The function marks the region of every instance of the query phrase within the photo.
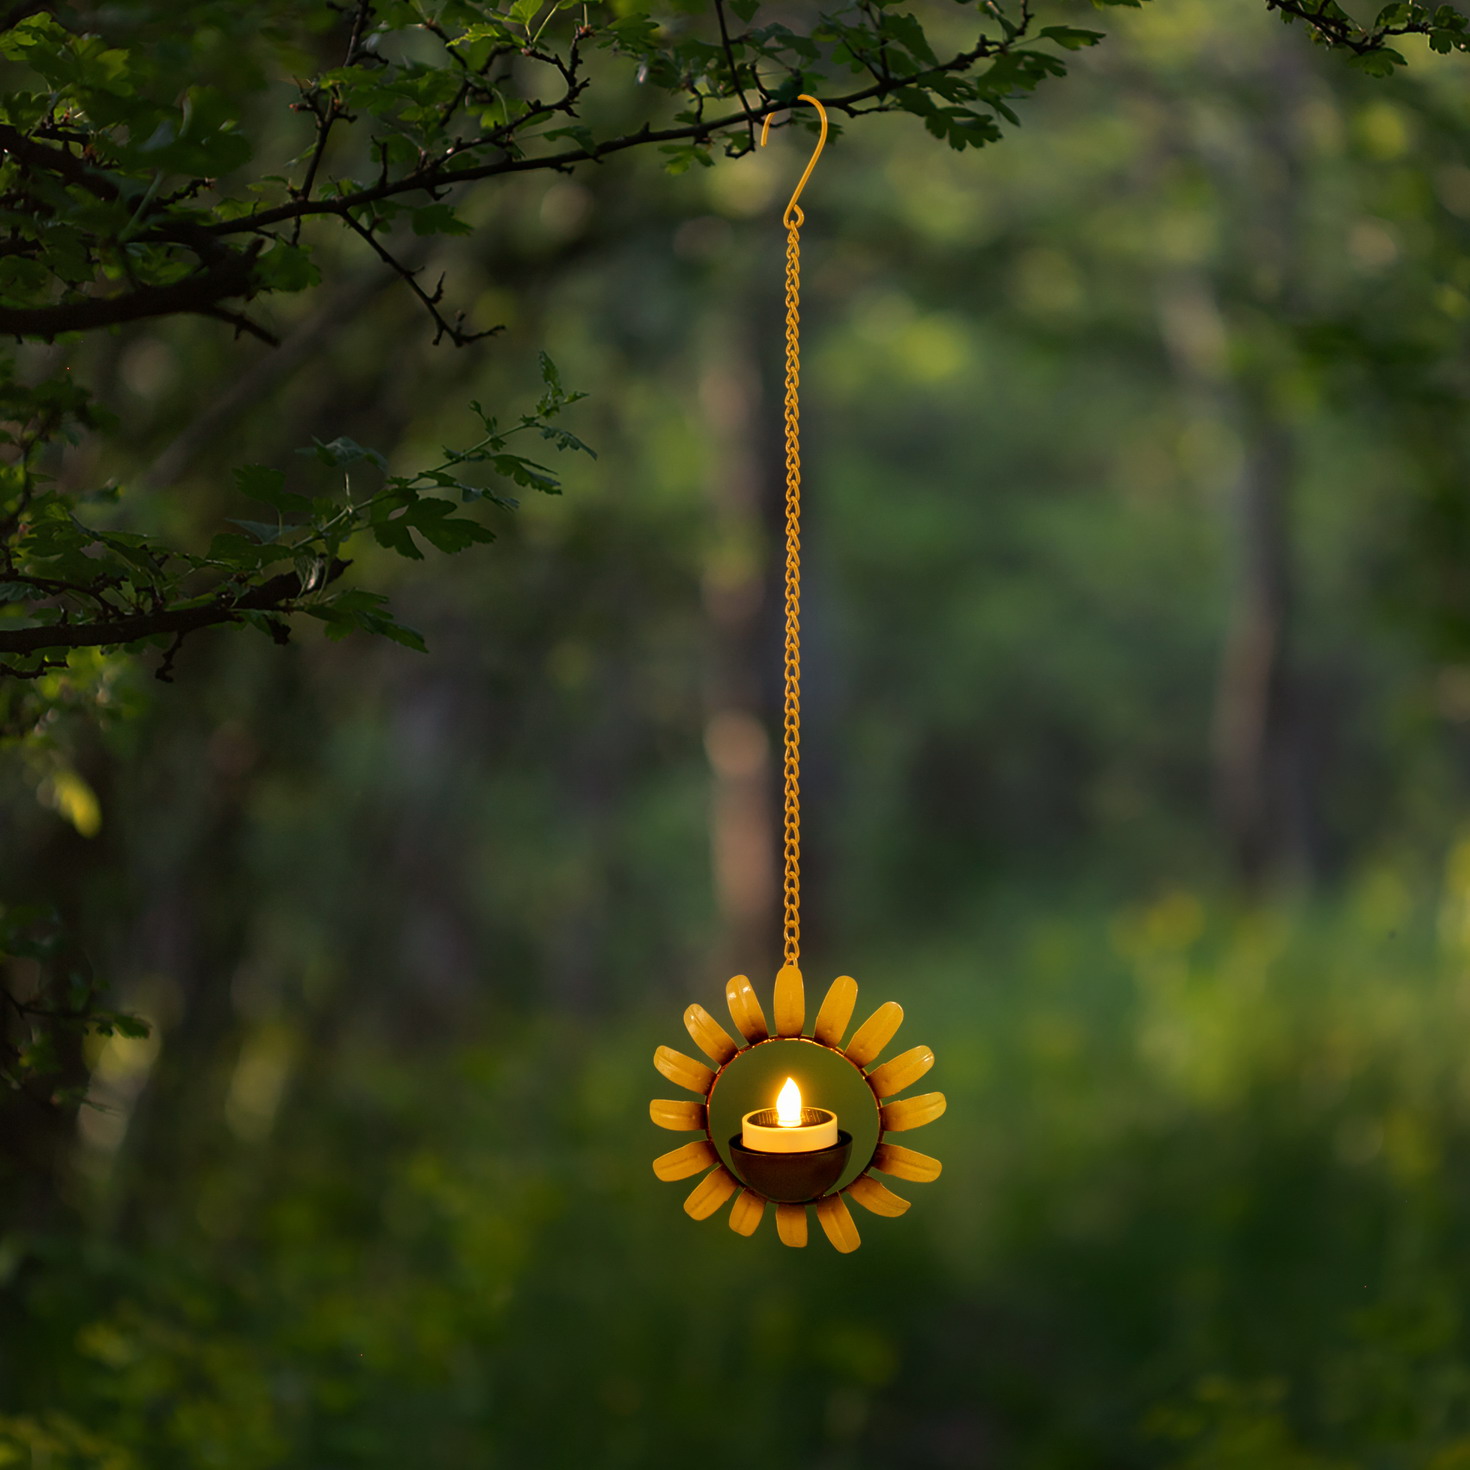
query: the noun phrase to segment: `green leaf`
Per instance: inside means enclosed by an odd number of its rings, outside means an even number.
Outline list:
[[[885,14],[882,19],[882,30],[900,42],[913,56],[926,65],[936,65],[937,59],[918,20],[909,13]]]
[[[593,459],[597,458],[596,452],[578,437],[566,429],[552,425],[541,425],[540,429],[541,437],[554,443],[558,449],[584,453]]]
[[[89,1021],[89,1028],[103,1035],[117,1034],[130,1039],[145,1039],[151,1034],[151,1025],[140,1017],[128,1013],[102,1011],[94,1014]]]
[[[416,501],[404,515],[403,520],[407,522],[437,549],[450,554],[463,550],[473,544],[492,541],[495,534],[477,522],[454,515],[456,508],[453,502],[432,497],[424,497]]]
[[[381,469],[386,469],[387,459],[378,451],[368,448],[345,436],[341,436],[329,442],[313,439],[313,449],[301,452],[314,454],[326,464],[341,467],[366,460]]]
[[[229,523],[238,526],[256,536],[262,543],[271,544],[278,542],[289,533],[305,529],[303,526],[281,523],[266,523],[248,520],[232,519]]]
[[[563,127],[549,130],[539,135],[542,139],[548,142],[563,138],[570,138],[589,154],[595,155],[597,151],[597,141],[595,133],[589,128],[579,123]]]
[[[413,234],[421,236],[438,234],[449,235],[468,235],[472,233],[471,227],[457,216],[448,204],[436,203],[409,210]]]
[[[281,242],[258,257],[254,270],[257,281],[266,289],[292,293],[320,284],[321,272],[305,249]]]
[[[1385,45],[1350,57],[1347,65],[1369,76],[1384,77],[1392,75],[1397,68],[1406,65],[1406,59],[1401,53]]]
[[[708,147],[697,143],[660,144],[659,151],[668,156],[668,161],[664,164],[665,172],[674,176],[681,175],[697,162],[706,167],[714,166]]]
[[[498,19],[485,22],[477,23],[469,27],[464,34],[450,41],[449,46],[454,47],[465,46],[487,40],[496,43],[510,43],[515,39],[512,32]]]
[[[418,631],[385,615],[371,626],[369,630],[378,633],[403,646],[419,652],[428,653],[426,641]]]
[[[398,622],[386,605],[386,597],[359,589],[349,589],[306,611],[326,624],[325,632],[330,639],[340,640],[356,629],[383,636],[419,652],[427,652],[426,642],[417,631]]]
[[[284,472],[267,466],[248,464],[236,468],[232,473],[236,489],[248,498],[260,501],[286,514],[304,514],[310,504],[304,497],[284,490]]]
[[[1103,38],[1103,33],[1067,26],[1048,26],[1039,31],[1039,38],[1050,40],[1068,50],[1078,50],[1098,44]]]
[[[423,560],[423,554],[414,541],[407,525],[400,519],[376,521],[370,526],[374,537],[379,545],[408,559]]]
[[[230,569],[247,572],[255,570],[271,562],[290,555],[290,548],[271,546],[229,532],[220,532],[212,537],[206,555],[207,562]]]

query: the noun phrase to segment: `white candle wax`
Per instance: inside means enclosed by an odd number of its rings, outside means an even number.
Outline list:
[[[763,1152],[789,1154],[820,1150],[837,1146],[837,1114],[825,1109],[803,1108],[798,1123],[784,1124],[777,1121],[774,1110],[766,1109],[746,1114],[742,1121],[742,1144],[745,1148]]]

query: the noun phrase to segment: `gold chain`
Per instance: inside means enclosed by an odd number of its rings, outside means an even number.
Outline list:
[[[783,952],[785,964],[796,966],[800,955],[800,681],[801,675],[800,608],[801,576],[800,553],[801,471],[799,447],[799,356],[800,228],[805,218],[797,202],[824,147],[828,133],[827,112],[818,99],[805,93],[797,99],[812,104],[821,122],[817,144],[782,216],[787,229],[784,410],[786,483],[785,506],[785,598],[783,749],[784,800],[783,805]],[[761,146],[767,142],[771,117],[767,112],[761,130]]]
[[[800,552],[801,470],[799,446],[799,358],[800,226],[804,217],[798,206],[789,211],[786,258],[785,394],[784,401],[786,489],[785,494],[785,615],[783,748],[784,788],[783,838],[784,860],[783,893],[783,949],[785,964],[797,965],[800,951],[800,679],[801,675],[800,608],[801,577]]]

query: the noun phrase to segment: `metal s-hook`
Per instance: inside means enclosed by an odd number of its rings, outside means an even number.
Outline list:
[[[826,110],[818,99],[808,94],[800,94],[798,100],[810,103],[816,108],[820,121],[820,132],[816,146],[800,178],[783,214],[783,224],[789,228],[801,225],[805,216],[798,206],[798,200],[806,185],[825,145],[828,132],[828,122]],[[767,145],[771,116],[769,112],[764,119],[760,140],[761,146]]]

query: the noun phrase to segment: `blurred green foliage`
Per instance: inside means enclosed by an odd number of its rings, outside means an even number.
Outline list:
[[[0,774],[9,994],[57,1008],[111,980],[114,1034],[58,1026],[44,1072],[0,1126],[0,1466],[39,1467],[731,1465],[1309,1470],[1452,1470],[1470,1463],[1470,1077],[1463,1062],[1470,950],[1467,332],[1470,114],[1459,57],[1398,40],[1413,65],[1366,76],[1245,0],[1173,0],[1121,14],[999,149],[953,153],[905,118],[847,129],[804,201],[808,976],[855,973],[865,1001],[902,1000],[905,1044],[933,1043],[950,1110],[920,1141],[946,1163],[901,1222],[865,1217],[854,1257],[690,1223],[647,1165],[672,1140],[647,1123],[651,1055],[691,999],[715,1007],[735,926],[714,843],[730,762],[716,717],[743,712],[755,769],[776,725],[773,516],[779,485],[780,214],[801,144],[666,175],[616,159],[570,178],[514,177],[458,206],[472,234],[428,234],[425,261],[499,338],[429,351],[413,301],[326,244],[323,303],[292,293],[275,353],[201,320],[146,324],[44,351],[87,375],[112,426],[56,453],[66,485],[131,482],[156,533],[189,544],[241,512],[231,469],[286,464],[300,444],[373,445],[409,473],[538,376],[543,350],[589,395],[567,417],[600,458],[568,457],[565,493],[500,521],[494,556],[417,565],[363,536],[353,573],[391,596],[430,654],[374,640],[191,639],[164,688],[136,660],[89,652],[37,683],[49,713]],[[1223,674],[1261,536],[1286,557],[1288,597],[1276,608],[1293,761],[1259,779],[1282,823],[1263,880],[1244,885],[1215,788],[1234,750]],[[767,984],[777,938],[772,924],[731,961]],[[1275,487],[1276,526],[1242,530],[1260,485]]]
[[[147,1209],[159,1234],[149,1249],[39,1236],[6,1241],[25,1334],[6,1371],[14,1463],[222,1466],[511,1463],[645,1465],[696,1452],[710,1466],[902,1463],[920,1465],[1451,1466],[1470,1440],[1470,1367],[1464,1321],[1470,1100],[1458,1037],[1465,1024],[1466,854],[1459,854],[1436,908],[1384,869],[1331,908],[1220,920],[1184,890],[1119,914],[1048,914],[1014,897],[928,947],[863,953],[866,994],[903,993],[914,1035],[936,1040],[950,1112],[923,1137],[947,1165],[901,1223],[863,1217],[864,1247],[854,1256],[779,1250],[768,1222],[747,1242],[715,1222],[693,1227],[646,1166],[667,1139],[645,1122],[651,1074],[628,1064],[676,1022],[672,1007],[595,1022],[554,1015],[489,1025],[474,1043],[432,1049],[358,1035],[303,1072],[303,1037],[279,1026],[255,1031],[240,1054],[225,1098],[231,1143]],[[101,1069],[125,1078],[139,1043],[111,1042]]]

